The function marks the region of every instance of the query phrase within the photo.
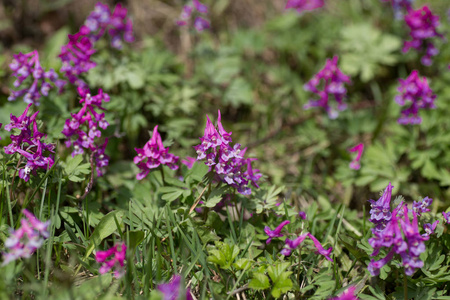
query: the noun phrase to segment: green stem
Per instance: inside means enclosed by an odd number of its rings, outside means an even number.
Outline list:
[[[403,275],[404,281],[403,279],[404,291],[404,299],[407,300],[408,300],[408,292],[407,281],[407,277],[405,273],[405,271]]]

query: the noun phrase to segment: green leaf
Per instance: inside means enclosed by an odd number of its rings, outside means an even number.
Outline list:
[[[85,259],[89,256],[95,248],[97,246],[107,237],[116,231],[117,229],[115,218],[121,223],[124,216],[124,211],[115,210],[109,213],[102,218],[99,223],[95,228],[94,231],[90,237],[90,241],[89,245],[86,250]]]
[[[263,274],[255,272],[254,274],[253,272],[253,277],[249,283],[248,287],[255,290],[264,290],[270,288],[270,285],[269,280],[267,276]]]
[[[80,182],[84,180],[85,180],[85,176],[79,176],[83,174],[85,175],[90,173],[91,172],[90,168],[90,164],[88,163],[80,164],[83,160],[83,156],[81,155],[77,155],[73,157],[69,156],[66,161],[64,170],[70,181],[76,182]]]
[[[208,251],[210,254],[207,259],[209,261],[218,265],[223,269],[229,269],[237,256],[239,253],[239,247],[235,245],[232,246],[228,244],[221,242],[216,242],[215,248]]]
[[[292,280],[288,277],[293,273],[291,272],[284,272],[279,276],[277,281],[275,283],[271,292],[272,296],[276,298],[280,297],[282,293],[283,294],[287,292],[292,289],[293,285]]]

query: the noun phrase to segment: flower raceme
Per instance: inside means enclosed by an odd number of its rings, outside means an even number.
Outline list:
[[[54,153],[55,146],[52,144],[47,144],[42,141],[43,137],[44,139],[46,135],[38,131],[36,118],[39,112],[34,113],[32,116],[27,116],[29,109],[32,104],[29,104],[23,113],[23,114],[18,117],[10,114],[11,123],[5,126],[5,130],[9,131],[13,130],[21,132],[17,135],[11,134],[11,143],[3,148],[6,154],[12,154],[17,153],[21,155],[20,161],[24,160],[25,164],[24,168],[20,163],[19,175],[24,181],[28,181],[32,172],[34,175],[39,168],[47,170],[53,166],[54,161],[52,156],[44,156],[45,152],[49,152]]]
[[[174,275],[168,283],[158,285],[157,288],[163,295],[163,300],[173,300],[182,299],[191,300],[193,299],[190,292],[189,288],[186,289],[185,297],[184,298],[180,298],[180,290],[184,290],[181,280],[181,276],[177,275]]]
[[[186,26],[191,18],[191,15],[196,11],[202,14],[207,14],[208,12],[208,7],[204,4],[197,0],[193,0],[191,5],[186,5],[184,6],[179,18],[175,23],[179,26]],[[194,22],[194,28],[199,32],[210,28],[210,22],[207,20],[201,17],[197,17]]]
[[[443,35],[437,32],[437,28],[439,25],[439,16],[432,13],[428,6],[423,6],[422,8],[415,10],[410,9],[405,17],[405,21],[410,30],[410,35],[412,40],[404,42],[403,51],[405,53],[409,51],[409,49],[413,48],[419,51],[424,50],[426,54],[421,59],[422,64],[429,67],[432,63],[432,57],[438,54],[439,50],[434,45],[432,39],[436,37],[444,39]]]
[[[42,222],[35,217],[32,213],[25,209],[22,212],[26,218],[21,219],[21,227],[16,230],[10,229],[11,236],[5,241],[5,246],[8,251],[3,253],[4,259],[2,265],[5,265],[12,261],[22,258],[29,258],[35,251],[41,247],[45,239],[49,237],[48,227],[51,221]]]
[[[68,139],[65,143],[66,147],[70,147],[73,145],[72,158],[76,155],[84,153],[85,150],[89,150],[94,156],[96,167],[97,175],[102,176],[109,162],[109,158],[105,153],[105,151],[108,141],[107,137],[101,144],[96,143],[100,138],[102,134],[99,128],[106,129],[109,125],[105,118],[105,113],[100,113],[99,111],[105,110],[102,106],[102,102],[109,102],[109,95],[105,93],[100,89],[98,94],[94,96],[90,94],[89,90],[78,86],[78,92],[81,97],[79,103],[83,105],[78,113],[71,114],[71,118],[67,119],[62,132]]]
[[[102,264],[99,270],[99,274],[104,274],[108,272],[112,269],[114,269],[114,278],[118,278],[122,277],[125,273],[125,267],[126,251],[127,247],[124,242],[123,244],[118,244],[107,250],[103,251],[96,251],[95,258],[97,262]]]
[[[435,95],[429,86],[426,78],[424,77],[420,78],[417,70],[415,70],[405,79],[399,79],[400,83],[398,90],[401,93],[395,97],[395,100],[399,105],[404,106],[408,100],[412,104],[406,109],[401,112],[401,116],[398,120],[398,124],[420,124],[423,120],[418,115],[420,109],[431,109],[436,107],[434,103],[437,96]]]
[[[205,160],[205,164],[214,170],[220,180],[225,183],[237,189],[238,192],[244,195],[251,195],[251,190],[248,184],[251,184],[258,189],[259,187],[256,183],[262,175],[257,169],[253,169],[251,164],[256,158],[244,158],[246,148],[242,149],[240,144],[236,144],[232,147],[231,132],[225,131],[221,122],[220,110],[218,111],[217,130],[207,115],[206,126],[203,137],[200,138],[201,144],[193,147],[197,153],[197,160]]]
[[[164,147],[161,137],[158,131],[158,125],[154,127],[153,134],[150,140],[145,144],[143,148],[134,148],[138,155],[134,157],[134,162],[139,168],[142,171],[136,176],[137,180],[141,180],[147,176],[151,169],[155,169],[161,165],[167,165],[170,169],[175,170],[179,168],[177,164],[179,157],[167,152],[170,150]]]
[[[391,220],[392,216],[390,205],[392,193],[393,186],[389,183],[382,195],[377,201],[373,200],[368,200],[371,204],[370,217],[369,221],[375,224],[375,230],[380,231],[384,229],[387,223]]]
[[[17,78],[14,83],[14,87],[18,88],[23,85],[26,80],[30,77],[31,84],[29,87],[25,87],[17,91],[11,91],[11,94],[8,98],[9,102],[23,96],[24,102],[31,104],[40,105],[39,100],[41,96],[47,96],[53,84],[61,92],[66,82],[66,81],[59,79],[55,71],[51,69],[46,73],[40,64],[38,50],[33,51],[25,54],[21,53],[15,55],[13,60],[9,67],[13,71],[12,75]]]
[[[285,9],[296,9],[298,13],[302,13],[304,11],[310,11],[315,9],[320,8],[324,5],[324,1],[322,0],[288,0]]]
[[[127,9],[118,3],[112,13],[108,6],[98,2],[95,6],[94,10],[87,18],[85,22],[81,27],[78,33],[72,35],[68,35],[69,41],[67,45],[62,46],[60,55],[59,56],[62,62],[61,72],[65,75],[72,84],[81,87],[87,87],[86,83],[79,77],[97,65],[91,60],[91,56],[95,53],[94,45],[106,32],[111,38],[111,46],[120,50],[123,47],[122,38],[127,42],[134,42],[132,22],[127,16]]]
[[[355,158],[350,164],[350,168],[356,170],[360,169],[360,161],[364,148],[364,144],[361,143],[351,148],[347,151],[352,152],[357,152],[357,154]]]
[[[347,92],[344,83],[350,84],[351,82],[350,77],[344,74],[337,66],[338,60],[338,56],[334,56],[333,59],[327,59],[325,67],[316,74],[309,82],[305,84],[304,89],[317,95],[320,99],[316,100],[311,100],[303,107],[306,109],[313,107],[323,107],[326,111],[331,119],[334,119],[338,117],[338,111],[346,110],[347,105],[343,102]],[[338,104],[331,106],[330,103],[330,98],[332,95]],[[322,89],[319,88],[321,81],[323,81],[323,85]]]

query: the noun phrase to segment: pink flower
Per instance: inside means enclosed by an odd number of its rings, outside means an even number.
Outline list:
[[[333,59],[327,59],[325,67],[316,74],[309,82],[305,84],[304,89],[313,93],[320,97],[318,100],[311,100],[303,107],[306,109],[313,107],[323,107],[327,112],[330,119],[334,119],[338,117],[338,111],[345,110],[347,106],[343,100],[345,99],[347,91],[343,83],[351,84],[350,77],[344,74],[338,67],[338,56],[334,56]],[[330,97],[334,97],[336,101],[336,105],[330,105]],[[318,88],[322,79],[324,83],[322,89]]]
[[[351,148],[347,151],[352,152],[357,152],[357,154],[355,158],[350,164],[350,168],[356,170],[360,169],[360,164],[359,162],[362,155],[364,149],[364,145],[361,143]]]
[[[175,23],[179,26],[184,26],[188,25],[189,21],[191,18],[193,14],[196,11],[201,14],[207,14],[208,12],[208,7],[204,4],[203,4],[198,0],[193,0],[192,2],[192,6],[190,5],[186,5],[184,6],[179,18]],[[207,20],[201,17],[196,17],[195,21],[194,22],[194,28],[199,32],[210,28],[210,22]]]
[[[39,221],[32,213],[25,209],[21,212],[25,215],[26,219],[21,219],[21,227],[16,230],[10,229],[11,236],[5,241],[5,246],[8,251],[3,253],[4,260],[3,261],[2,266],[20,258],[29,258],[38,249],[43,245],[44,240],[49,237],[48,226],[50,225],[50,221],[44,222]]]
[[[118,244],[109,249],[105,251],[96,251],[95,258],[98,263],[103,263],[99,270],[99,273],[102,274],[109,272],[110,270],[114,268],[114,277],[118,278],[122,277],[125,273],[125,267],[126,251],[127,247],[124,243]],[[109,259],[111,260],[106,260]]]
[[[276,227],[277,228],[272,231],[269,226],[265,226],[264,230],[265,232],[269,237],[266,242],[266,244],[269,244],[273,238],[280,237],[282,237],[281,231],[284,226],[290,223],[290,221],[286,220],[285,220]]]
[[[354,295],[355,293],[356,288],[357,287],[353,286],[344,291],[340,296],[332,298],[328,299],[330,300],[358,300],[358,298]]]
[[[172,154],[168,153],[169,148],[164,148],[161,137],[158,131],[157,132],[158,124],[154,128],[152,138],[145,144],[143,148],[134,148],[138,155],[134,157],[134,163],[141,169],[141,173],[137,174],[136,178],[140,180],[146,177],[150,171],[150,170],[158,167],[161,165],[167,165],[170,169],[174,170],[178,169],[178,165],[175,164],[179,161],[179,157]]]

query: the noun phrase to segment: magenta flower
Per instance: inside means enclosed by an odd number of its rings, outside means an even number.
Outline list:
[[[357,152],[357,154],[355,158],[350,164],[350,168],[356,170],[360,169],[360,164],[359,162],[363,152],[364,148],[364,144],[362,143],[361,143],[347,150],[350,152]]]
[[[334,56],[332,60],[328,59],[327,60],[324,68],[317,73],[309,82],[305,84],[304,89],[313,93],[320,97],[318,100],[311,100],[303,107],[306,109],[313,107],[323,107],[327,112],[330,118],[333,119],[337,118],[339,111],[345,110],[347,106],[343,101],[346,96],[346,90],[344,83],[350,84],[351,82],[350,77],[342,73],[342,71],[337,67],[338,60],[338,56]],[[330,96],[333,96],[337,103],[336,105],[330,105]],[[322,89],[319,89],[319,85],[323,79],[323,85]]]
[[[282,237],[281,231],[284,226],[290,223],[290,221],[286,220],[285,220],[276,227],[277,228],[272,231],[269,226],[265,226],[264,230],[265,232],[269,237],[266,242],[266,244],[269,244],[273,238],[280,237]]]
[[[357,300],[359,299],[355,296],[355,292],[356,288],[355,286],[351,286],[339,296],[337,297],[331,298],[328,300]]]
[[[81,97],[79,103],[83,105],[79,112],[75,114],[71,114],[71,118],[67,119],[62,132],[68,139],[65,143],[66,147],[70,147],[73,145],[72,158],[76,155],[81,154],[86,150],[94,154],[96,165],[97,176],[103,176],[105,169],[109,162],[109,158],[105,153],[105,149],[107,145],[108,139],[105,139],[102,143],[100,139],[102,135],[101,129],[105,130],[109,125],[105,118],[105,113],[98,112],[106,110],[102,106],[102,102],[109,102],[109,95],[105,93],[100,89],[98,94],[94,96],[90,94],[90,90],[79,87],[78,92]]]
[[[158,125],[154,127],[152,138],[145,144],[143,148],[135,148],[135,150],[138,154],[134,159],[134,163],[141,169],[141,173],[137,174],[136,179],[141,180],[147,176],[151,169],[157,168],[161,165],[167,165],[170,169],[174,170],[178,169],[178,165],[175,164],[179,161],[179,157],[172,154],[168,153],[169,148],[164,148],[161,137],[157,130]]]
[[[17,117],[10,115],[11,123],[5,126],[5,130],[9,131],[16,129],[21,132],[17,135],[10,135],[11,143],[3,148],[6,154],[12,154],[17,153],[21,155],[25,165],[19,165],[19,177],[26,181],[30,180],[30,174],[36,174],[36,172],[39,168],[46,170],[50,169],[54,163],[53,157],[51,155],[45,156],[46,152],[54,153],[55,146],[52,144],[47,144],[42,141],[43,137],[44,139],[46,135],[38,131],[36,118],[39,111],[28,117],[27,115],[28,111],[32,104],[29,104],[21,116]]]
[[[188,25],[189,21],[190,20],[193,13],[197,12],[201,14],[207,14],[208,12],[208,7],[204,4],[203,4],[198,0],[193,0],[192,2],[192,6],[190,5],[186,5],[184,6],[179,18],[175,23],[179,26],[184,26]],[[210,28],[210,22],[202,17],[196,17],[194,23],[194,28],[199,32]]]
[[[423,236],[428,236],[434,233],[436,227],[439,222],[439,220],[437,220],[431,224],[429,223],[424,224],[423,227],[425,231],[425,233],[421,235]]]
[[[18,98],[24,96],[24,102],[31,104],[40,105],[39,100],[41,96],[47,96],[53,84],[57,88],[60,93],[66,83],[66,81],[59,79],[55,71],[51,69],[47,72],[41,67],[37,50],[35,50],[26,54],[21,53],[14,55],[14,59],[9,66],[13,72],[12,75],[17,78],[13,85],[18,89],[29,77],[32,84],[28,87],[25,87],[17,91],[11,91],[11,94],[8,99],[10,101],[16,100]]]
[[[125,273],[125,267],[126,251],[127,247],[124,242],[123,244],[118,244],[109,249],[105,251],[96,251],[95,258],[97,262],[102,264],[99,270],[99,274],[103,274],[108,272],[112,269],[114,269],[114,278],[118,278],[122,277]]]
[[[420,124],[423,120],[418,115],[420,109],[431,109],[436,107],[434,103],[437,96],[435,95],[429,86],[426,78],[424,77],[420,78],[417,70],[415,70],[404,80],[399,78],[400,84],[398,91],[401,93],[395,97],[395,100],[399,105],[404,106],[408,100],[411,104],[410,107],[401,112],[401,116],[398,120],[398,124]]]
[[[196,158],[191,157],[187,156],[184,160],[181,160],[181,163],[187,166],[188,169],[191,169],[196,161]]]
[[[118,49],[122,48],[122,39],[129,43],[134,41],[132,24],[131,20],[127,17],[127,9],[120,4],[117,5],[112,13],[108,6],[98,2],[95,6],[94,10],[87,18],[84,25],[82,25],[79,32],[73,35],[68,35],[69,41],[67,45],[62,46],[61,53],[59,56],[62,61],[62,66],[61,70],[69,80],[73,84],[80,87],[87,88],[86,83],[79,77],[86,72],[97,65],[91,60],[91,56],[95,53],[94,45],[106,32],[111,38],[111,46]]]
[[[184,290],[184,288],[181,281],[181,276],[177,275],[174,275],[171,279],[169,283],[161,284],[158,285],[157,288],[163,295],[163,300],[176,300],[180,299],[180,290]],[[185,298],[187,300],[193,300],[189,288],[186,289]]]
[[[288,0],[285,9],[296,9],[298,13],[302,13],[304,11],[311,11],[320,8],[324,5],[324,1],[322,0]]]
[[[404,14],[403,11],[404,11],[408,12],[411,8],[412,10],[412,4],[413,0],[383,0],[381,1],[387,2],[391,2],[394,13],[396,19],[402,19]]]
[[[314,245],[316,248],[318,253],[324,256],[328,260],[332,262],[333,261],[330,256],[332,249],[332,247],[328,248],[330,249],[325,250],[319,241],[310,233],[306,233],[306,234],[301,235],[294,240],[286,239],[285,244],[285,248],[282,249],[280,253],[285,256],[289,256],[291,254],[292,250],[296,249],[305,239],[307,237],[308,237],[312,240]]]
[[[21,219],[21,227],[16,230],[10,229],[11,236],[5,241],[5,247],[8,251],[3,253],[4,259],[2,265],[3,266],[12,261],[22,258],[29,258],[35,251],[41,247],[45,239],[49,237],[48,227],[51,221],[42,222],[35,217],[32,213],[25,209],[21,210],[27,219]]]
[[[220,109],[218,112],[217,130],[207,115],[206,126],[203,137],[200,138],[201,144],[193,147],[197,153],[197,160],[205,160],[205,164],[214,170],[220,180],[237,189],[238,192],[244,195],[250,195],[251,191],[249,183],[258,188],[257,182],[262,175],[258,170],[251,167],[251,162],[257,159],[252,158],[244,158],[246,148],[242,149],[240,144],[235,144],[233,147],[229,144],[232,142],[231,137],[231,132],[226,132],[223,127],[221,121]]]
[[[301,219],[305,220],[307,217],[306,213],[302,211],[301,210],[298,214]]]
[[[438,54],[439,50],[434,45],[432,39],[436,37],[444,39],[443,35],[437,32],[437,28],[439,25],[439,15],[433,15],[428,6],[424,6],[417,10],[409,10],[407,15],[405,17],[405,21],[410,29],[410,35],[412,40],[404,42],[403,52],[408,52],[411,47],[419,51],[424,50],[426,54],[421,59],[422,64],[428,66],[432,65],[432,57]]]
[[[389,183],[385,190],[383,194],[377,201],[373,200],[368,200],[371,204],[370,217],[369,221],[376,225],[376,230],[382,230],[391,219],[392,218],[392,214],[390,210],[390,204],[392,193],[393,186]]]

